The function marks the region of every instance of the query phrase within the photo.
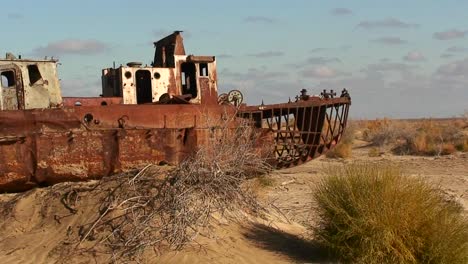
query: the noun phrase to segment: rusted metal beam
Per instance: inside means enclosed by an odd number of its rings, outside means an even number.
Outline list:
[[[123,98],[121,97],[63,97],[63,106],[67,107],[78,106],[105,106],[110,105],[123,104]]]
[[[92,179],[142,166],[145,164],[163,161],[176,164],[193,152],[212,136],[220,122],[229,119],[227,115],[235,116],[235,108],[227,106],[173,105],[110,105],[106,107],[96,106],[66,107],[62,109],[7,111],[0,111],[0,192],[24,190],[36,185],[47,184],[70,180],[74,181]],[[225,125],[234,129],[235,123]]]
[[[241,106],[239,112],[239,116],[252,120],[257,127],[264,127],[268,128],[274,139],[274,150],[276,161],[276,166],[280,168],[294,166],[298,165],[324,154],[338,143],[345,130],[347,122],[349,107],[351,103],[350,97],[345,97],[333,98],[326,96],[329,98],[313,97],[309,97],[305,100],[280,104],[253,106]]]

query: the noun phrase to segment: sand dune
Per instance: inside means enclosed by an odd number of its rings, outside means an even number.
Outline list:
[[[210,227],[211,232],[202,233],[193,243],[180,251],[146,250],[142,258],[142,263],[297,263],[310,262],[319,263],[327,260],[325,252],[316,245],[308,228],[316,223],[317,218],[313,210],[314,206],[311,196],[317,183],[323,176],[322,172],[325,167],[354,161],[379,162],[391,161],[400,165],[408,174],[425,177],[429,182],[440,185],[447,194],[461,203],[468,213],[468,154],[462,153],[439,157],[396,156],[389,154],[374,158],[368,157],[365,143],[357,141],[353,153],[353,158],[346,160],[332,160],[323,157],[301,166],[275,172],[269,177],[273,180],[271,186],[262,186],[258,188],[259,198],[269,212],[264,218],[246,215],[241,221],[229,221],[218,217]],[[77,246],[81,226],[95,215],[100,193],[91,191],[97,180],[83,183],[63,183],[48,187],[35,189],[24,193],[0,195],[0,263],[109,263],[110,255],[105,253],[91,254],[82,249],[85,245]],[[72,198],[76,211],[72,211],[64,205],[62,198],[73,189],[86,191]]]

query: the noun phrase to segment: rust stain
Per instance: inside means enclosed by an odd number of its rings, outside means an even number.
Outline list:
[[[240,122],[246,119],[259,133],[256,143],[258,147],[271,146],[272,163],[279,168],[295,166],[322,155],[337,144],[346,128],[351,98],[345,89],[338,98],[335,91],[323,91],[320,97],[309,96],[304,89],[294,102],[278,104],[247,106],[243,103],[241,91],[233,91],[218,98],[216,61],[214,56],[186,56],[181,33],[177,32],[155,43],[154,63],[150,67],[134,62],[121,66],[102,70],[104,97],[62,97],[55,69],[56,61],[50,60],[37,61],[16,59],[12,57],[0,61],[0,73],[14,71],[15,86],[0,94],[1,103],[0,120],[0,192],[22,191],[36,186],[53,184],[65,181],[79,181],[97,178],[163,161],[174,164],[179,163],[216,135],[222,133],[216,125],[232,118],[226,129],[234,131]],[[30,80],[28,69],[29,65],[37,65],[41,78],[48,80],[35,82],[35,89],[41,91],[39,98],[23,80]]]

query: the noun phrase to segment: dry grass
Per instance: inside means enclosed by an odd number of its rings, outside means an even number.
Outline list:
[[[271,168],[262,152],[258,150],[255,140],[257,136],[250,126],[241,125],[233,131],[222,125],[212,131],[214,137],[193,155],[171,170],[164,172],[154,166],[148,166],[136,174],[130,174],[126,177],[121,177],[113,187],[108,189],[107,193],[99,203],[100,207],[94,219],[90,219],[89,224],[83,226],[80,241],[78,246],[87,250],[103,251],[111,255],[111,261],[137,259],[146,249],[163,248],[179,249],[191,242],[202,232],[210,234],[210,227],[214,215],[227,217],[229,212],[240,212],[259,213],[262,209],[244,183],[247,178],[270,172]],[[114,181],[116,180],[107,178],[102,181]],[[233,213],[229,217],[236,217]]]
[[[404,126],[404,123],[385,118],[381,119],[372,120],[365,122],[364,126],[365,126],[363,133],[363,139],[372,143],[374,146],[381,147],[385,145],[397,143],[396,142],[398,138],[402,137],[404,129],[405,131],[407,126]]]
[[[345,166],[330,168],[327,177],[320,183],[314,197],[318,204],[318,209],[321,220],[320,224],[315,231],[321,241],[343,262],[360,263],[468,263],[468,220],[462,215],[460,206],[447,199],[440,190],[429,185],[419,178],[405,177],[398,168],[387,164],[374,165],[357,163]]]
[[[456,144],[455,147],[458,151],[467,152],[468,152],[468,139],[465,139],[465,140]]]
[[[368,156],[371,157],[377,157],[381,156],[381,153],[378,147],[371,147],[368,152]]]
[[[342,137],[339,142],[336,146],[326,153],[326,157],[331,158],[347,158],[351,157],[352,153],[352,148],[355,137],[356,129],[356,124],[354,123],[349,122],[348,125],[345,130]]]
[[[385,146],[390,146],[396,154],[427,155],[433,156],[436,155],[446,155],[451,154],[457,151],[468,151],[468,134],[466,130],[468,122],[462,119],[444,120],[431,120],[409,121],[384,119],[378,120],[367,121],[364,126],[363,139],[372,143],[373,146],[381,148]]]

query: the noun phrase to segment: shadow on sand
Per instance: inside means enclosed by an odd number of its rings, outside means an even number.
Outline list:
[[[289,257],[293,262],[308,263],[331,263],[333,261],[328,252],[315,241],[310,241],[295,235],[287,233],[269,226],[261,224],[254,224],[243,234],[245,237],[253,242],[258,246],[262,248]]]

